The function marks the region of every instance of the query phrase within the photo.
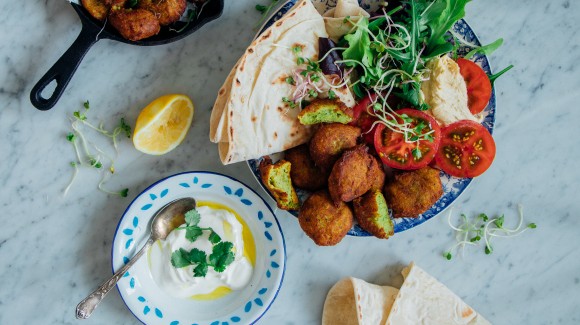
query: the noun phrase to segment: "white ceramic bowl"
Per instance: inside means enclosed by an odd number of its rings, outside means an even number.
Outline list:
[[[162,179],[146,189],[131,203],[122,216],[115,233],[112,250],[112,270],[118,270],[145,242],[149,236],[150,220],[157,210],[170,201],[184,197],[192,197],[199,201],[211,201],[223,204],[235,210],[246,222],[254,237],[256,248],[256,263],[250,283],[242,290],[234,291],[219,299],[207,301],[174,298],[158,287],[151,275],[145,254],[124,276],[117,285],[120,295],[131,312],[143,323],[171,325],[186,324],[211,325],[250,324],[258,320],[268,309],[275,299],[283,280],[286,260],[285,241],[279,224],[273,212],[264,200],[255,192],[244,184],[230,177],[210,172],[186,172]]]

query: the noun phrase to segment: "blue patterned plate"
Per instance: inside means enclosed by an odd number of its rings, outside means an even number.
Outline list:
[[[441,171],[440,175],[444,192],[443,196],[428,210],[416,218],[394,218],[395,232],[400,232],[414,227],[434,217],[450,206],[467,187],[471,183],[472,179],[468,178],[455,178]],[[480,46],[481,44],[472,29],[464,20],[459,20],[452,29],[459,38],[463,44],[459,51],[460,56],[469,52],[475,46]],[[488,105],[482,113],[483,119],[482,124],[492,133],[495,121],[496,98],[495,100],[495,89],[493,89],[491,98]],[[262,27],[260,33],[282,17],[298,0],[290,0],[279,8]],[[268,194],[270,194],[261,181],[258,167],[263,158],[253,160],[249,160],[248,164],[254,176]],[[317,9],[322,13],[336,5],[336,0],[312,0]],[[483,68],[487,74],[491,74],[491,69],[487,56],[476,54],[472,59]],[[353,236],[370,236],[370,234],[355,224],[347,234]],[[369,0],[363,0],[360,5],[366,9],[371,9],[377,1]],[[310,193],[306,191],[298,190],[298,195],[302,203],[308,197]],[[280,155],[272,155],[274,161],[283,156]],[[293,215],[297,216],[297,211],[291,211]]]
[[[227,176],[209,172],[186,172],[168,177],[157,182],[146,189],[128,206],[118,225],[112,246],[112,271],[119,269],[144,244],[149,234],[150,220],[156,211],[170,201],[184,197],[193,197],[199,201],[210,201],[226,205],[238,213],[248,225],[254,237],[256,249],[256,262],[250,283],[242,290],[234,291],[219,299],[207,301],[174,298],[168,295],[155,284],[149,269],[147,255],[140,259],[124,276],[117,284],[120,295],[131,312],[142,322],[148,324],[180,325],[185,324],[216,325],[250,324],[257,321],[268,309],[278,294],[284,277],[286,257],[285,241],[279,223],[267,203],[253,190],[237,180]]]

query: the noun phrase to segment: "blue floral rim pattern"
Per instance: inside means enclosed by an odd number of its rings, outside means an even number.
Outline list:
[[[125,211],[117,227],[113,241],[111,257],[114,272],[116,254],[121,254],[123,263],[127,263],[135,250],[137,232],[143,233],[144,228],[148,230],[148,223],[155,211],[173,199],[172,194],[184,197],[173,192],[177,192],[185,190],[194,193],[211,189],[218,195],[231,198],[248,207],[254,211],[253,216],[246,216],[246,220],[251,217],[261,226],[260,232],[252,230],[257,245],[261,244],[266,250],[264,254],[264,279],[256,284],[255,293],[236,310],[237,312],[211,321],[195,322],[184,320],[164,312],[164,308],[144,293],[137,293],[125,296],[121,290],[121,286],[133,291],[138,291],[139,279],[133,273],[134,267],[123,275],[117,286],[120,295],[126,305],[136,318],[145,323],[166,324],[225,325],[238,323],[243,324],[254,323],[267,311],[275,299],[281,287],[285,271],[286,257],[285,240],[279,223],[273,212],[266,202],[255,191],[236,179],[225,175],[211,172],[184,172],[161,179],[144,190],[132,201]],[[169,181],[179,178],[180,183],[166,186]],[[130,302],[126,299],[136,299]]]

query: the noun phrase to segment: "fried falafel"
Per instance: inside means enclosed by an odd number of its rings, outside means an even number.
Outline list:
[[[339,159],[341,154],[346,150],[355,147],[358,139],[361,133],[361,129],[357,127],[338,123],[332,123],[330,124],[322,124],[315,132],[310,142],[309,148],[311,157],[317,166],[325,170],[330,170],[335,162]]]
[[[372,165],[376,163],[375,158],[368,153],[368,148],[364,145],[360,145],[352,149],[346,151],[334,165],[330,174],[328,181],[329,193],[336,205],[342,202],[349,202],[356,198],[361,196],[371,189],[374,182],[370,178]]]
[[[116,10],[112,10],[109,16],[109,21],[114,28],[125,38],[132,41],[136,41],[153,36],[159,33],[160,29],[160,24],[154,14],[147,10],[141,9],[118,9]]]
[[[285,151],[284,159],[291,163],[291,177],[292,183],[295,187],[311,191],[314,191],[322,188],[326,186],[328,177],[328,173],[315,166],[314,162],[310,156],[308,145],[305,144]]]
[[[322,123],[336,123],[347,124],[353,120],[353,110],[337,99],[316,99],[303,109],[297,116],[301,124],[306,125],[310,125]]]
[[[341,201],[339,205],[334,204],[329,194],[325,189],[314,193],[305,201],[300,210],[298,219],[301,227],[306,234],[319,246],[330,246],[338,244],[346,235],[353,225],[353,215],[349,206]]]
[[[354,214],[359,226],[377,238],[387,239],[394,234],[394,225],[389,215],[387,203],[381,191],[379,190],[371,190],[361,197],[358,198],[353,201]]]
[[[399,217],[415,218],[429,209],[443,194],[443,189],[438,170],[430,167],[425,167],[417,170],[399,173],[395,175],[395,180],[385,185],[384,190],[385,197],[389,207],[392,209],[394,217],[401,218]]]
[[[275,198],[278,208],[286,210],[298,210],[300,206],[300,202],[291,181],[291,169],[292,167],[290,162],[283,160],[278,161],[277,163],[273,164],[270,158],[265,158],[260,164],[259,166],[262,182]]]
[[[166,26],[175,22],[178,21],[186,9],[187,5],[186,0],[140,0],[137,8],[145,9],[152,12],[158,19],[161,26]]]

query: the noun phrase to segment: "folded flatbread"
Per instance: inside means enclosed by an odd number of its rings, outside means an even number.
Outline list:
[[[405,278],[403,284],[390,311],[386,324],[391,325],[426,325],[430,324],[435,325],[487,325],[491,323],[486,320],[449,289],[434,278],[418,267],[413,262],[401,272]]]
[[[398,289],[387,286],[380,286],[368,283],[359,279],[349,277],[341,280],[334,285],[330,290],[325,301],[322,318],[322,325],[356,325],[360,324],[369,325],[374,325],[385,324],[390,309],[398,293]]]
[[[357,22],[362,17],[368,17],[371,15],[362,8],[361,8],[357,0],[338,0],[335,7],[329,10],[323,14],[326,28],[330,38],[336,42],[343,36],[351,32],[354,26],[351,22]]]
[[[224,165],[255,158],[285,150],[307,142],[312,134],[310,128],[300,124],[297,118],[300,108],[291,108],[282,98],[292,98],[295,88],[285,80],[299,69],[296,54],[292,49],[298,46],[301,48],[300,57],[316,60],[318,56],[318,38],[328,36],[323,19],[310,0],[301,0],[293,8],[255,39],[230,73],[218,94],[210,120],[210,140],[219,144],[220,159]],[[354,99],[347,86],[333,90],[337,97],[350,107],[354,106]],[[319,97],[325,97],[324,92]]]

